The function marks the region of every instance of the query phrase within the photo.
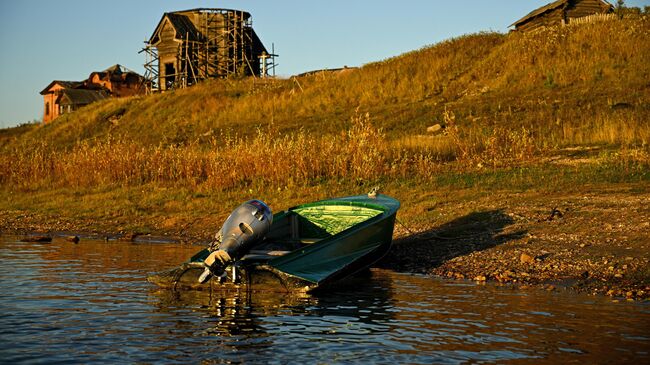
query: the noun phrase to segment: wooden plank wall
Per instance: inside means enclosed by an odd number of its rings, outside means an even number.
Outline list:
[[[578,18],[598,13],[603,13],[604,11],[601,0],[580,0],[576,1],[571,1],[566,11],[566,19],[574,18]]]
[[[585,17],[594,14],[600,14],[605,13],[607,9],[600,0],[575,0],[569,2],[566,9],[559,7],[527,21],[516,28],[517,30],[526,31],[531,31],[541,27],[557,26],[560,25],[568,24],[572,19]]]
[[[563,16],[563,11],[561,8],[557,8],[542,15],[534,18],[517,27],[517,30],[526,31],[531,31],[536,29],[542,27],[554,26],[562,24]]]

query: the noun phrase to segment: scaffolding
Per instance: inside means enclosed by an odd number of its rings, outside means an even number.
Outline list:
[[[207,9],[203,8],[165,14],[154,34],[146,43],[140,53],[145,53],[145,77],[149,82],[148,92],[153,92],[186,87],[206,79],[242,76],[267,77],[271,69],[275,75],[275,52],[268,53],[252,28],[252,16],[244,11],[225,9]],[[162,30],[166,19],[174,29],[174,40],[176,45],[172,56],[168,51],[163,55],[159,45],[163,41]],[[161,66],[161,59],[164,55],[165,61]],[[178,34],[181,29],[186,33]]]
[[[272,44],[272,50],[271,54],[264,52],[257,57],[260,59],[260,73],[262,77],[271,77],[269,76],[275,77],[275,68],[277,65],[274,58],[279,56],[275,53],[274,44]],[[269,74],[272,72],[272,75]]]

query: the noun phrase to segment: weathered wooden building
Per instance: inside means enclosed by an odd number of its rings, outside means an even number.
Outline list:
[[[116,64],[102,71],[92,72],[85,83],[90,89],[94,86],[100,86],[106,89],[113,97],[123,97],[144,94],[146,83],[143,76],[124,67],[118,64]]]
[[[146,84],[144,77],[119,65],[114,65],[103,71],[92,72],[86,81],[66,81],[54,80],[45,88],[40,93],[44,99],[43,123],[47,123],[55,119],[60,115],[74,111],[81,107],[89,104],[112,96],[119,97],[136,95],[144,93]]]
[[[607,2],[602,0],[558,0],[534,10],[522,18],[512,24],[517,31],[530,31],[542,27],[555,26],[569,24],[572,20],[582,18],[596,14],[605,14],[613,11],[613,6]]]
[[[273,55],[269,54],[252,27],[252,18],[250,13],[244,11],[228,9],[201,8],[165,13],[162,17],[143,49],[147,57],[145,64],[145,77],[151,81],[152,90],[164,90],[191,85],[201,80],[211,78],[222,78],[236,75],[251,76],[259,76],[267,72]]]

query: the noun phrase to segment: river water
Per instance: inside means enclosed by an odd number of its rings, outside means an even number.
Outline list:
[[[170,268],[190,257],[198,248],[162,243],[132,243],[83,240],[78,244],[57,240],[49,244],[19,242],[17,237],[0,236],[0,363],[266,363],[275,364],[354,363],[416,364],[507,363],[555,364],[560,363],[650,363],[650,307],[649,303],[627,302],[560,291],[526,290],[465,282],[452,282],[373,269],[371,277],[359,280],[345,288],[312,296],[296,296],[274,293],[176,293],[158,290],[145,280],[147,275],[162,268]]]

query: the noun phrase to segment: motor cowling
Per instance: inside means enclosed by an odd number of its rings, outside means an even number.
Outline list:
[[[228,217],[216,235],[216,239],[218,246],[204,261],[205,269],[204,273],[199,277],[199,282],[203,283],[209,279],[211,275],[221,276],[228,265],[245,255],[250,249],[253,244],[261,240],[270,230],[273,218],[271,209],[263,202],[259,200],[250,200],[237,207],[233,211]]]

